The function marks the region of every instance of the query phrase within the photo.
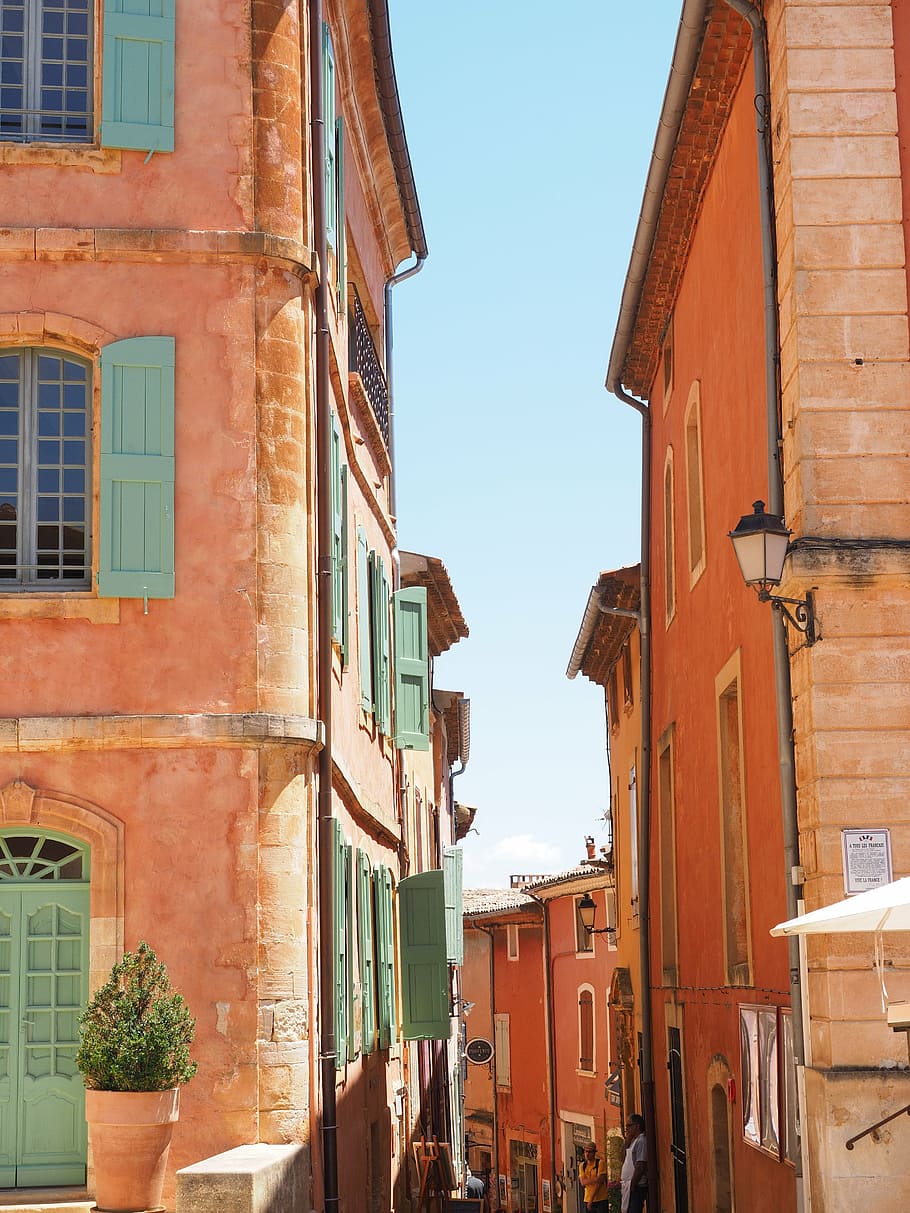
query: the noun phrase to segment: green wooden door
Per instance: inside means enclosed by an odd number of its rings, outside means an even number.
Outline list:
[[[0,1188],[78,1185],[85,1183],[87,1146],[83,1083],[74,1063],[78,1042],[78,1017],[85,1003],[88,963],[89,890],[87,884],[60,882],[25,885],[0,880]]]

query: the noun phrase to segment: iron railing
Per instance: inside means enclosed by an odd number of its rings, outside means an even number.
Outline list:
[[[349,314],[349,370],[360,376],[367,397],[387,448],[390,443],[389,420],[389,401],[387,384],[360,299],[355,288],[350,285],[351,303]]]

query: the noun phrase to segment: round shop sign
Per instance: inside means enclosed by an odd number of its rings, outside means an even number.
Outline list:
[[[494,1051],[492,1043],[488,1039],[478,1037],[469,1040],[465,1048],[465,1055],[470,1062],[477,1064],[486,1064],[492,1059]]]

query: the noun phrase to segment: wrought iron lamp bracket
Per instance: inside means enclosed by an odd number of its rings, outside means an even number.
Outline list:
[[[759,601],[769,602],[785,619],[791,626],[805,637],[804,644],[797,647],[807,647],[813,645],[820,637],[816,624],[812,591],[807,592],[805,599],[795,599],[772,594],[766,585],[761,585],[757,590]],[[793,607],[792,612],[788,607]]]

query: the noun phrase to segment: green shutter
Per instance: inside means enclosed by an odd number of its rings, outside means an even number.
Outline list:
[[[343,462],[343,439],[337,418],[332,414],[331,456],[332,550],[332,638],[340,645],[343,663],[347,665],[348,615],[347,567],[347,467]]]
[[[463,899],[462,895],[463,883],[463,852],[459,846],[445,847],[444,856],[444,881],[447,959],[449,964],[458,965],[463,964]]]
[[[101,443],[100,520],[98,590],[101,597],[172,598],[175,591],[174,558],[174,360],[175,346],[174,337],[143,337],[114,342],[101,351]]]
[[[346,910],[347,905],[346,874],[346,846],[340,823],[334,818],[332,824],[332,903],[333,907],[334,971],[335,1004],[334,1011],[335,1045],[336,1068],[342,1068],[347,1055],[347,1041],[349,1026],[347,1018],[348,1001],[347,996],[347,933]]]
[[[380,866],[373,873],[376,951],[377,957],[378,1033],[380,1048],[388,1048],[395,1038],[394,935],[392,909],[392,886],[391,875],[387,868]]]
[[[373,710],[372,687],[372,615],[370,605],[370,565],[366,534],[363,528],[358,525],[357,532],[357,599],[358,645],[361,697],[361,708],[368,713]]]
[[[382,559],[376,552],[370,552],[370,563],[373,665],[373,702],[377,725],[380,733],[387,736],[390,731],[390,673],[389,584]]]
[[[335,129],[336,179],[336,218],[337,240],[336,269],[336,284],[339,314],[343,314],[346,306],[346,235],[344,189],[344,168],[345,164],[343,119],[339,116],[336,120]]]
[[[344,973],[344,986],[345,1016],[347,1027],[347,1060],[352,1061],[357,1057],[358,1049],[355,1028],[354,999],[354,950],[350,940],[355,925],[353,845],[345,842],[344,851],[344,862],[345,884],[344,892],[346,949]]]
[[[429,750],[429,668],[427,634],[427,593],[424,586],[399,590],[393,596],[395,663],[395,744],[399,749]]]
[[[374,976],[373,910],[372,875],[369,858],[361,849],[357,851],[357,901],[359,970],[361,990],[362,1024],[362,1046],[364,1054],[372,1053],[375,1042],[375,1000],[376,996]]]
[[[399,915],[401,943],[403,1039],[448,1039],[450,1035],[449,984],[446,937],[446,919],[443,871],[438,869],[408,877],[399,883]]]
[[[323,23],[322,67],[323,71],[323,131],[325,166],[325,195],[324,204],[327,242],[332,248],[336,248],[337,195],[335,127],[336,121],[335,96],[335,65],[333,48],[328,25]]]
[[[165,152],[174,150],[175,24],[175,0],[105,0],[104,8],[101,143],[103,147]]]

